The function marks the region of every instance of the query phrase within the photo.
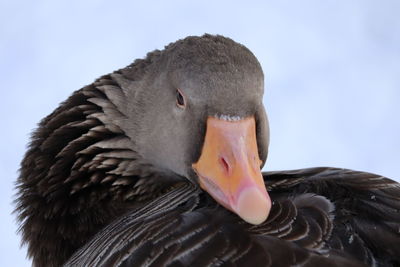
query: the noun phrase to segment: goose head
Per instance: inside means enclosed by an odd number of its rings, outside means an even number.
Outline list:
[[[260,224],[267,218],[271,203],[260,171],[267,158],[269,138],[268,122],[262,101],[264,87],[262,69],[256,57],[245,47],[226,37],[206,35],[201,37],[190,37],[169,45],[150,65],[143,78],[138,81],[126,80],[120,83],[128,97],[120,100],[125,106],[124,113],[126,118],[119,125],[135,144],[135,151],[151,165],[168,172],[180,175],[197,184],[223,206],[237,214],[246,221],[253,224]],[[123,71],[124,77],[130,77],[128,68]]]

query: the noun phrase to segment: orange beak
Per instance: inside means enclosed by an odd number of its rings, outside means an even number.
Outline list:
[[[255,119],[251,117],[236,121],[228,121],[212,117],[207,118],[207,126],[205,140],[199,160],[192,165],[199,178],[201,188],[208,192],[215,200],[226,208],[237,214],[245,221],[252,224],[259,224],[265,221],[271,209],[271,201],[266,189],[260,168],[261,162],[259,158],[256,136]]]

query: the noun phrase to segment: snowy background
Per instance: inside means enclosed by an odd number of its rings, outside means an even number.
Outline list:
[[[14,216],[10,215],[12,208],[13,183],[31,131],[39,120],[48,114],[73,92],[102,75],[130,64],[134,59],[144,57],[146,53],[188,35],[201,35],[206,32],[228,36],[250,48],[262,64],[266,78],[266,92],[264,100],[269,115],[272,134],[269,158],[265,170],[293,169],[315,166],[336,166],[378,173],[396,179],[400,179],[400,1],[337,0],[277,1],[239,1],[113,1],[42,1],[0,0],[0,86],[2,103],[0,107],[1,126],[0,183],[0,266],[29,266],[30,262],[25,259],[26,248],[20,248]]]

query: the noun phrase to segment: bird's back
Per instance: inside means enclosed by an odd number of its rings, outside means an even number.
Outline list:
[[[67,266],[203,266],[289,266],[293,265],[308,266],[397,266],[400,262],[400,201],[400,186],[391,180],[377,175],[343,169],[327,168],[312,168],[299,170],[263,173],[273,201],[272,209],[268,221],[256,226],[245,223],[238,217],[217,204],[207,195],[188,184],[182,184],[167,193],[120,218],[102,230],[67,262]]]

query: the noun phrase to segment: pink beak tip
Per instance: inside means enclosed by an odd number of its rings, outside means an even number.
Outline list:
[[[263,223],[267,218],[269,214],[271,207],[271,201],[269,197],[267,191],[263,194],[258,188],[254,187],[250,187],[242,190],[239,195],[235,211],[242,219],[251,224],[257,225]]]

